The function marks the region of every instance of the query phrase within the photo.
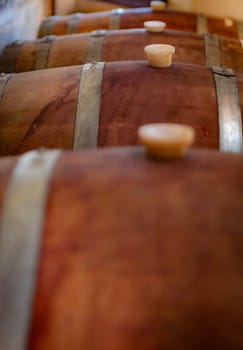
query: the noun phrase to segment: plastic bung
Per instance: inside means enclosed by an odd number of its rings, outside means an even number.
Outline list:
[[[166,25],[166,23],[162,21],[145,21],[144,24],[145,29],[150,32],[161,32],[165,29]]]
[[[151,0],[150,5],[153,11],[163,11],[166,5],[165,2],[161,1],[152,1]]]
[[[147,56],[147,58],[149,65],[156,67],[167,67],[171,66],[172,61],[172,57],[175,51],[175,47],[171,45],[163,44],[152,44],[151,45],[147,45],[144,49]]]
[[[142,126],[138,129],[138,138],[141,143],[146,147],[146,151],[149,156],[160,159],[165,158],[179,158],[184,156],[189,146],[194,142],[195,136],[195,132],[193,128],[189,126],[175,123],[157,123],[153,124],[146,124]]]

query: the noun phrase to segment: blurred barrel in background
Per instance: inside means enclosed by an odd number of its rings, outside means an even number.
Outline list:
[[[160,43],[174,45],[176,49],[173,59],[180,62],[198,64],[205,64],[209,66],[223,66],[236,70],[243,71],[243,63],[242,46],[240,40],[233,39],[222,37],[208,33],[204,34],[199,34],[169,30],[158,33],[149,32],[144,29],[127,29],[111,31],[101,30],[93,31],[89,33],[45,37],[39,40],[14,43],[6,46],[0,58],[0,71],[5,73],[16,72],[21,72],[39,69],[82,64],[94,61],[106,61],[141,60],[145,59],[144,47],[149,44]]]
[[[196,131],[195,147],[206,147],[238,152],[242,151],[243,74],[217,68],[212,69],[201,65],[190,65],[175,63],[169,68],[156,68],[148,66],[147,61],[125,61],[121,62],[100,63],[49,69],[11,75],[3,75],[0,79],[1,95],[0,110],[1,144],[0,155],[7,155],[19,153],[39,147],[74,149],[103,146],[133,145],[137,143],[137,127],[145,123],[158,122],[174,122],[191,125]]]
[[[104,2],[119,5],[128,7],[132,7],[136,8],[141,7],[146,7],[150,5],[150,0],[137,0],[133,1],[127,0],[101,0],[101,2]],[[168,1],[162,1],[166,3]]]
[[[68,34],[82,32],[87,32],[99,29],[108,29],[112,30],[117,29],[122,29],[139,28],[143,27],[144,21],[155,20],[160,20],[166,22],[168,29],[172,29],[185,31],[202,33],[209,32],[216,34],[234,38],[240,38],[242,25],[236,21],[231,21],[229,25],[224,18],[211,17],[207,17],[203,15],[179,11],[168,9],[158,12],[153,11],[149,8],[121,9],[115,9],[111,11],[98,12],[85,14],[77,13],[67,16],[54,16],[48,17],[42,21],[39,32],[39,37],[53,34],[58,35]]]

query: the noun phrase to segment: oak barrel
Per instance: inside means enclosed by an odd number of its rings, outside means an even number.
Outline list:
[[[16,72],[21,72],[39,69],[82,64],[93,61],[106,61],[141,60],[145,59],[144,47],[149,44],[160,43],[175,45],[176,49],[173,57],[175,61],[197,64],[205,64],[209,66],[224,66],[236,70],[243,71],[243,63],[242,46],[240,40],[233,39],[222,37],[209,33],[203,34],[190,33],[170,30],[166,30],[160,33],[153,33],[143,29],[126,29],[122,30],[107,31],[102,30],[89,33],[45,37],[38,40],[13,43],[6,46],[0,58],[0,71],[5,73]]]
[[[129,0],[101,0],[103,2],[108,3],[119,5],[127,7],[132,7],[136,8],[141,7],[145,7],[150,5],[150,0],[137,0],[133,1]],[[168,1],[162,1],[166,3]],[[100,1],[100,0],[96,0],[96,1]]]
[[[190,65],[178,63],[174,63],[171,67],[162,69],[148,66],[147,61],[126,61],[120,62],[100,63],[49,69],[3,76],[0,77],[0,96],[0,155],[7,155],[19,153],[39,147],[73,149],[102,146],[133,145],[137,143],[137,129],[141,124],[156,122],[176,122],[190,125],[195,128],[196,134],[195,147],[206,147],[224,150],[242,151],[243,74],[231,70],[213,69],[200,65]]]
[[[167,23],[167,28],[172,29],[185,31],[202,33],[209,32],[234,38],[243,38],[242,26],[241,22],[225,20],[224,18],[210,17],[203,16],[203,15],[169,9],[159,12],[152,11],[149,7],[145,8],[126,9],[117,9],[110,11],[91,13],[86,14],[78,13],[67,16],[55,16],[44,18],[40,26],[39,37],[41,37],[54,34],[59,35],[83,32],[87,32],[98,29],[121,29],[142,28],[144,21],[151,20],[161,20]]]
[[[165,349],[170,350],[243,349],[243,294],[243,219],[243,163],[241,155],[235,155],[209,150],[191,150],[185,159],[159,162],[147,160],[141,148],[118,148],[95,151],[67,152],[56,158],[48,175],[44,179],[41,173],[49,159],[45,151],[35,155],[26,154],[20,158],[5,158],[0,160],[0,203],[1,207],[0,250],[0,336],[2,349],[11,349],[7,345],[13,341],[18,344],[18,339],[28,338],[28,349],[35,350],[78,350],[82,349],[103,350],[148,350]],[[32,221],[35,214],[43,210],[41,218],[39,233],[23,231],[19,224],[13,231],[12,219],[15,213],[10,205],[16,195],[19,199],[19,206],[25,214],[21,224],[25,227]],[[36,240],[36,255],[26,260],[26,269],[18,263],[28,246],[29,240],[24,243],[26,236]],[[42,201],[35,203],[35,210],[28,206],[36,192],[30,185],[45,181]],[[28,278],[28,266],[38,265],[31,276],[33,287],[29,289],[17,273],[22,272],[23,279]],[[5,252],[10,240],[19,242],[18,249]],[[21,321],[24,312],[30,312],[27,324]],[[27,293],[30,299],[23,301]]]
[[[150,6],[150,1],[148,0],[131,0],[133,1],[127,0],[81,0],[76,4],[75,9],[75,11],[80,12],[86,13],[100,11],[105,11],[121,7],[124,8],[132,8],[145,7]],[[163,1],[166,5],[169,1],[165,0]]]

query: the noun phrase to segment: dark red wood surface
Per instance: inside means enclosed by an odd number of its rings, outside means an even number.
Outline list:
[[[191,150],[185,159],[159,162],[147,159],[140,148],[120,148],[64,154],[56,165],[48,195],[48,203],[45,215],[37,284],[28,349],[35,350],[71,349],[115,350],[188,350],[243,349],[243,295],[243,222],[242,218],[243,204],[243,161],[241,155],[225,154],[210,150]],[[6,180],[0,182],[1,203],[9,172],[15,162],[14,158],[0,159],[0,177]]]
[[[101,95],[99,123],[98,146],[133,145],[137,143],[137,127],[145,123],[158,122],[174,122],[191,125],[195,128],[196,134],[195,147],[219,148],[218,111],[214,80],[211,69],[201,65],[190,65],[175,63],[169,68],[157,68],[149,67],[146,61],[125,61],[123,62],[111,62],[105,64]],[[7,155],[19,153],[32,149],[42,147],[71,149],[73,144],[74,130],[78,98],[79,86],[82,66],[71,66],[67,67],[15,74],[9,81],[5,89],[4,95],[0,103],[0,155]],[[237,72],[237,78],[241,101],[241,110],[243,110],[243,74]]]
[[[108,31],[104,39],[102,50],[101,60],[108,62],[113,61],[136,60],[141,60],[146,59],[144,48],[148,44],[161,43],[174,45],[176,49],[173,59],[180,62],[198,64],[205,64],[205,43],[204,36],[199,34],[169,30],[159,33],[154,33],[148,32],[144,29],[123,29],[125,30]],[[81,34],[74,34],[70,35],[56,36],[51,44],[46,67],[48,68],[84,64],[86,61],[89,44],[89,40],[90,34],[85,33]],[[0,71],[5,72],[20,72],[34,70],[35,68],[40,40],[23,42],[17,51],[14,45],[6,47],[0,58]],[[243,71],[243,63],[242,46],[240,40],[231,39],[229,38],[219,37],[220,50],[221,56],[221,64],[229,68],[236,70]],[[13,59],[14,65],[8,58],[14,53]]]
[[[197,18],[196,14],[168,9],[158,12],[152,11],[149,7],[145,8],[125,9],[124,13],[121,16],[120,26],[119,29],[142,28],[144,21],[151,20],[161,20],[167,22],[167,28],[192,32],[197,32]],[[95,29],[109,29],[109,22],[112,12],[110,11],[103,12],[89,13],[81,17],[76,27],[76,32],[88,32]],[[234,38],[238,38],[237,25],[235,22],[231,27],[226,26],[225,23],[224,18],[208,17],[208,31],[214,33]],[[42,21],[40,28],[39,35],[40,37],[44,35],[51,34],[63,35],[68,33],[68,23],[70,19],[70,16],[56,16],[48,20],[52,22],[52,29],[47,33],[45,30],[45,21]]]

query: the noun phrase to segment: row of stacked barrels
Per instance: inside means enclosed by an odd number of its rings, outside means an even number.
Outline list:
[[[243,349],[243,277],[243,222],[242,218],[243,204],[242,114],[243,108],[243,24],[237,21],[172,10],[159,1],[152,1],[151,6],[66,16],[51,16],[42,21],[37,40],[11,43],[5,47],[0,57],[0,180],[0,349],[63,350],[69,349],[116,350]],[[142,125],[152,123],[164,126],[186,124],[195,130],[194,146],[182,158],[155,160],[147,156],[143,147],[138,145],[137,131]],[[175,49],[171,65],[161,68],[148,64],[144,47],[156,44],[172,45]],[[166,27],[160,31],[156,29],[161,21]],[[171,136],[165,135],[168,147]]]

